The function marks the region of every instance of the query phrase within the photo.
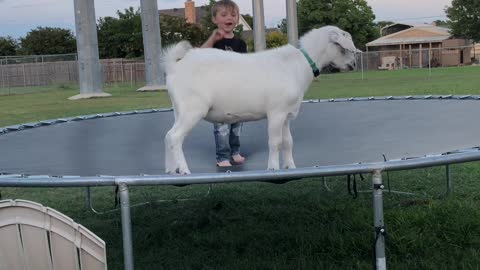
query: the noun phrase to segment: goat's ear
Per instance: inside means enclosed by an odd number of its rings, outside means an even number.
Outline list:
[[[339,33],[335,31],[331,31],[329,34],[330,41],[333,43],[338,44],[339,44],[340,35]]]

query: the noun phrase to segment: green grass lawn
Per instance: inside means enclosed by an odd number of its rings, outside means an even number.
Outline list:
[[[174,201],[132,208],[132,217],[135,263],[136,269],[286,269],[372,269],[373,222],[370,193],[360,193],[356,200],[347,194],[345,177],[326,178],[331,191],[327,190],[320,179],[309,179],[278,185],[265,183],[216,184],[209,196],[205,196],[208,187],[200,185],[181,187],[135,187],[130,190],[132,203],[170,199]],[[414,192],[419,196],[410,196],[387,193],[385,197],[385,223],[387,230],[387,266],[391,269],[480,269],[480,167],[478,163],[452,165],[453,195],[447,198],[443,196],[445,192],[445,167],[439,167],[389,173],[392,189]],[[307,95],[307,99],[360,96],[415,95],[434,94],[480,94],[480,67],[466,67],[462,68],[434,69],[430,77],[427,70],[405,70],[393,72],[368,72],[362,81],[360,73],[323,75],[313,83]],[[114,97],[88,100],[68,101],[68,97],[79,93],[73,86],[56,89],[41,89],[28,94],[16,94],[0,95],[0,126],[62,117],[95,113],[150,108],[169,107],[168,95],[164,92],[142,93],[134,91],[135,87],[124,85],[104,88]],[[123,269],[120,214],[118,212],[97,216],[84,207],[83,188],[0,188],[2,198],[30,199],[57,209],[93,231],[107,242],[108,269]],[[114,207],[114,188],[96,188],[93,195],[95,208],[99,210]],[[370,190],[369,176],[358,184],[362,190]],[[196,197],[191,201],[177,200],[186,197]]]

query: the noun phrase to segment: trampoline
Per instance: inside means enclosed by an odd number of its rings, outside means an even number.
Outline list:
[[[0,187],[73,187],[116,186],[119,192],[125,269],[133,269],[132,233],[130,211],[129,186],[209,184],[218,183],[291,180],[314,177],[368,173],[372,175],[373,224],[375,234],[373,251],[376,269],[386,269],[384,216],[383,211],[383,192],[385,188],[381,172],[447,165],[447,186],[450,188],[449,165],[480,160],[480,129],[475,120],[480,113],[480,96],[450,96],[420,96],[359,98],[305,101],[296,120],[292,121],[291,128],[294,141],[294,157],[298,169],[271,171],[265,170],[268,156],[266,122],[262,121],[245,123],[241,137],[242,151],[247,158],[246,164],[221,170],[216,167],[212,124],[203,121],[199,123],[187,137],[184,144],[186,157],[193,175],[164,175],[164,136],[173,123],[173,111],[169,109],[100,114],[44,121],[0,128]]]
[[[292,134],[294,141],[294,157],[298,168],[378,162],[436,155],[467,150],[475,150],[480,144],[480,126],[475,124],[475,119],[480,114],[479,97],[428,96],[424,97],[388,97],[306,101],[302,106],[299,116],[292,123]],[[104,114],[53,120],[4,128],[0,137],[0,172],[13,174],[65,176],[132,175],[156,175],[164,173],[164,136],[173,124],[173,112],[169,110],[150,110],[146,111]],[[202,120],[189,135],[184,144],[185,153],[192,173],[213,173],[225,171],[215,167],[215,150],[212,125]],[[244,123],[241,138],[241,151],[247,158],[245,165],[228,167],[232,171],[266,170],[268,155],[266,121]]]

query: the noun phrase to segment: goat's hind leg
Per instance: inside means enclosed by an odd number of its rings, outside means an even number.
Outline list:
[[[287,169],[291,169],[296,168],[293,157],[293,141],[290,130],[290,119],[287,118],[283,126],[282,139],[282,160],[283,164],[282,168]]]
[[[272,113],[268,115],[268,139],[269,151],[268,166],[268,170],[277,170],[280,168],[279,163],[279,153],[282,147],[282,140],[283,136],[282,134],[283,130],[283,126],[286,119],[286,114],[275,112],[277,113]]]
[[[166,173],[173,174],[191,174],[189,169],[184,155],[183,148],[183,144],[184,140],[187,135],[193,128],[205,115],[202,111],[190,111],[187,113],[182,111],[176,113],[176,117],[175,122],[173,126],[167,133],[165,137],[165,169]]]

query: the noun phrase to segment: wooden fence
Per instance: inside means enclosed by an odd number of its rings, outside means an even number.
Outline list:
[[[76,61],[60,61],[54,62],[33,63],[0,65],[0,88],[21,87],[48,86],[49,85],[78,83],[78,66]],[[102,75],[103,83],[107,84],[116,83],[135,83],[145,81],[144,68],[144,62],[121,59],[106,59],[100,60],[102,71]]]

